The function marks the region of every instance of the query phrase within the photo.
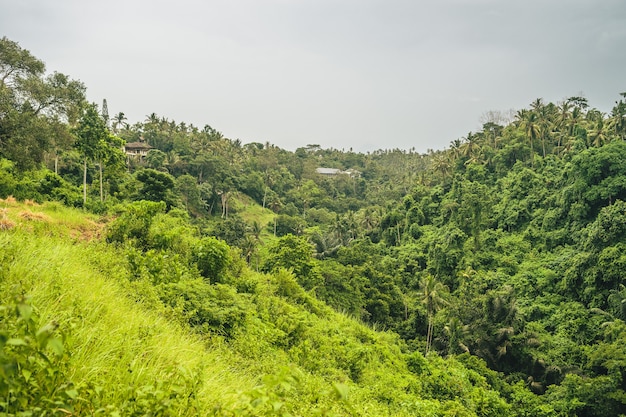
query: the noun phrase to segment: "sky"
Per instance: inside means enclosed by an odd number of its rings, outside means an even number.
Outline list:
[[[479,129],[488,111],[507,111],[525,108],[538,97],[556,103],[568,97],[583,95],[592,106],[608,113],[626,87],[626,0],[163,0],[0,0],[0,36],[8,37],[46,63],[47,72],[59,71],[85,83],[88,99],[101,105],[106,98],[110,116],[123,111],[131,124],[145,120],[149,114],[198,126],[210,125],[229,138],[248,142],[270,143],[289,150],[311,145],[362,152],[384,149],[414,149],[419,153],[447,148],[451,142]]]

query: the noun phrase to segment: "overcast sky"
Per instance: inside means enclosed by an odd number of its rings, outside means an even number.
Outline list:
[[[487,111],[526,108],[535,98],[556,102],[573,95],[585,95],[592,106],[608,113],[621,92],[626,91],[626,0],[317,0],[107,0],[0,0],[0,35],[9,37],[46,63],[48,72],[59,71],[85,83],[89,100],[101,104],[106,97],[110,116],[123,111],[131,123],[144,120],[149,113],[202,127],[208,123],[228,137],[246,142],[269,142],[290,150],[310,144],[356,151],[413,147],[419,152],[447,148],[450,142],[480,128],[480,117]]]

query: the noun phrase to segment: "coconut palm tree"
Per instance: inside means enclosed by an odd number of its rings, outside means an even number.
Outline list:
[[[444,331],[447,337],[448,341],[448,355],[450,355],[462,352],[469,352],[469,349],[463,342],[464,337],[469,333],[469,326],[462,323],[460,319],[456,317],[452,317],[444,327]]]
[[[600,147],[610,140],[609,139],[607,127],[603,116],[596,118],[590,131],[589,134],[591,140],[591,144],[596,147]]]
[[[522,128],[529,142],[530,146],[530,150],[531,166],[534,167],[534,148],[533,144],[540,135],[540,127],[537,115],[535,111],[524,109],[518,111],[516,116],[518,125]]]
[[[112,128],[113,132],[117,134],[120,130],[120,126],[124,129],[128,128],[127,118],[123,112],[119,112],[113,117],[112,122]]]
[[[619,138],[626,141],[626,100],[619,100],[616,104],[612,110],[610,120],[610,124],[612,129]],[[619,94],[626,99],[626,92]]]
[[[434,316],[439,309],[445,304],[445,297],[448,291],[447,287],[430,274],[427,274],[421,279],[419,296],[422,304],[426,307],[428,319],[427,336],[425,355],[427,355],[430,350],[432,344]]]

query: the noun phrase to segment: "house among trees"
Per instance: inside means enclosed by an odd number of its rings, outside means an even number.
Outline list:
[[[339,169],[333,168],[325,168],[321,167],[316,169],[316,173],[323,176],[328,177],[333,177],[339,175],[348,175],[351,177],[360,177],[361,172],[353,169],[349,169],[345,171]]]
[[[124,150],[127,156],[132,157],[137,157],[141,158],[145,157],[150,149],[154,148],[142,140],[138,142],[127,143]]]

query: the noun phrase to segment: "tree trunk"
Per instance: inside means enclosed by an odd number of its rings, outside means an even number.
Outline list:
[[[84,161],[84,166],[83,185],[83,207],[87,206],[86,205],[87,195],[87,158],[85,158]]]
[[[429,352],[432,341],[433,320],[431,316],[429,315],[428,323],[427,336],[427,340],[426,344],[425,355],[423,356],[427,356]]]
[[[231,192],[224,192],[221,194],[222,212],[222,218],[227,218],[228,216],[228,203],[229,193]]]
[[[263,202],[263,209],[267,208],[266,207],[266,200],[267,190],[267,186],[266,186],[264,191]]]
[[[102,202],[104,201],[103,194],[103,177],[102,160],[100,160],[99,167],[99,176],[100,194],[100,201]]]

